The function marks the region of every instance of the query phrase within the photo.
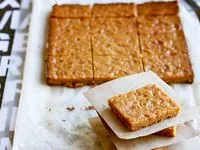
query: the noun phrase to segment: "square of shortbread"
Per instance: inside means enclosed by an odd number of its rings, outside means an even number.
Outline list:
[[[148,126],[152,125],[168,118],[177,116],[180,110],[180,106],[172,99],[167,95],[159,88],[154,84],[150,85],[148,85],[139,89],[131,91],[127,93],[116,96],[113,97],[108,100],[108,103],[113,112],[128,129],[132,131],[135,131]]]

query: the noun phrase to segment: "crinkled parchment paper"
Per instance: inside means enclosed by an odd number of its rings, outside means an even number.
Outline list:
[[[13,148],[15,150],[45,150],[80,149],[101,149],[100,143],[98,141],[94,132],[88,122],[88,118],[96,116],[96,114],[94,110],[88,111],[83,109],[90,104],[82,94],[90,89],[90,87],[86,87],[75,89],[71,89],[64,87],[51,87],[46,84],[44,78],[44,58],[45,44],[48,27],[48,18],[52,5],[56,3],[56,0],[34,0],[33,5],[32,20],[31,20],[29,36],[28,48],[26,56],[22,93],[19,106]],[[182,6],[180,13],[188,45],[194,72],[195,72],[195,80],[193,84],[180,84],[172,86],[176,90],[187,105],[193,106],[198,103],[200,103],[200,69],[199,71],[200,57],[199,45],[200,37],[200,26],[196,16],[187,12]],[[76,0],[65,0],[66,3],[82,3],[80,2],[88,3],[88,1]],[[73,106],[76,108],[72,111],[69,111],[65,108]],[[180,148],[186,144],[178,144]],[[194,141],[197,146],[200,142],[200,139],[199,142]],[[103,0],[104,3],[112,1]],[[92,0],[91,3],[96,2]],[[120,1],[124,3],[124,0]],[[194,128],[196,125],[194,122]]]
[[[100,85],[93,88],[84,94],[95,108],[96,109],[98,113],[105,121],[112,130],[117,136],[118,138],[123,139],[131,139],[149,135],[159,131],[166,128],[184,123],[184,122],[192,120],[198,117],[200,117],[200,107],[194,107],[188,106],[183,103],[182,103],[181,99],[175,90],[174,90],[157,76],[157,75],[150,71],[146,71],[148,72],[145,72],[120,78]],[[155,84],[160,88],[180,105],[182,106],[181,109],[180,113],[175,117],[167,119],[163,121],[147,127],[141,129],[137,131],[130,132],[119,120],[111,110],[109,106],[108,105],[108,99],[114,96],[121,94],[126,93],[132,90],[135,90],[150,84]]]
[[[138,150],[144,150],[156,148],[171,145],[169,144],[173,144],[179,141],[180,142],[185,140],[191,138],[197,137],[197,132],[193,130],[193,128],[189,122],[177,126],[177,133],[176,137],[173,138],[155,135],[150,135],[145,137],[137,138],[139,139],[128,140],[124,140],[117,138],[117,137],[112,131],[109,127],[102,123],[101,119],[98,117],[92,117],[94,118],[89,118],[89,121],[94,130],[97,135],[99,139],[99,140],[104,148],[105,149],[109,150],[114,149],[117,147],[118,150],[133,150],[131,149]]]

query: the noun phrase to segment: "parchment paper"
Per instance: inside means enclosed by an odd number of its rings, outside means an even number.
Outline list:
[[[93,111],[85,111],[83,107],[90,105],[82,93],[88,91],[91,87],[86,87],[75,89],[71,89],[63,87],[51,87],[47,86],[44,80],[44,72],[43,72],[45,44],[48,27],[48,18],[52,5],[57,2],[54,0],[33,0],[33,10],[31,20],[26,58],[24,72],[22,93],[18,110],[14,141],[13,150],[45,150],[82,149],[84,150],[93,149],[97,150],[101,148],[96,136],[88,122],[88,118],[98,115]],[[181,18],[183,22],[183,27],[185,32],[191,58],[193,68],[195,75],[195,79],[193,84],[183,84],[173,85],[173,87],[180,95],[184,102],[191,106],[200,103],[200,73],[199,69],[200,59],[199,43],[200,39],[200,26],[197,17],[193,14],[188,13],[182,6],[181,9]],[[81,3],[83,0],[66,0],[65,3]],[[66,107],[70,107],[75,105],[75,110],[71,111],[66,110]],[[194,141],[193,145],[199,145],[200,140]],[[184,144],[178,144],[177,148],[186,146]],[[102,0],[105,2],[112,2],[110,1]],[[88,1],[84,0],[85,3],[89,3]],[[119,2],[125,2],[123,0]],[[89,1],[92,3],[95,1]],[[193,126],[196,126],[195,122]]]
[[[191,123],[186,123],[181,125],[177,127],[177,136],[173,138],[166,137],[154,135],[150,135],[146,137],[138,138],[140,139],[126,140],[122,140],[116,137],[116,136],[112,131],[111,129],[104,125],[99,117],[95,117],[93,118],[89,118],[89,121],[98,137],[103,147],[108,148],[107,150],[117,149],[115,148],[117,147],[118,150],[133,150],[131,149],[138,150],[144,150],[156,148],[170,145],[171,144],[185,140],[196,136],[196,134],[191,125]],[[115,145],[113,145],[112,141],[113,141]],[[170,147],[174,147],[174,144],[173,146]]]
[[[90,118],[88,119],[94,131],[97,135],[98,139],[100,142],[104,150],[117,150],[117,149],[112,141],[110,137],[110,135],[106,128],[101,121],[102,120],[98,117],[92,117],[94,118]]]
[[[152,134],[166,128],[184,123],[184,122],[192,120],[198,117],[200,117],[200,107],[190,107],[184,104],[183,102],[176,92],[168,85],[157,76],[157,75],[150,71],[146,72],[145,72],[128,76],[114,80],[108,82],[95,87],[90,90],[84,94],[95,108],[108,125],[117,136],[118,138],[123,139],[132,139]],[[182,106],[181,109],[180,113],[175,117],[167,119],[163,121],[136,131],[132,132],[125,127],[111,110],[109,106],[108,105],[108,99],[114,96],[121,94],[126,93],[132,90],[136,90],[137,89],[145,86],[151,84],[155,84],[174,100]]]

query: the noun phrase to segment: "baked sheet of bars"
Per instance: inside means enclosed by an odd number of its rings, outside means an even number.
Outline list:
[[[92,117],[97,115],[94,110],[85,110],[87,106],[91,105],[82,94],[91,88],[88,86],[76,89],[71,89],[64,87],[51,87],[45,84],[44,67],[44,55],[43,57],[47,33],[48,18],[52,7],[57,1],[58,4],[69,3],[73,1],[65,0],[46,0],[48,1],[34,0],[32,18],[30,29],[28,48],[26,59],[22,92],[16,125],[16,129],[14,141],[14,150],[37,149],[101,149],[100,145],[96,136],[88,122],[88,118]],[[193,84],[176,84],[172,86],[180,95],[187,105],[192,106],[200,103],[200,95],[198,91],[200,90],[200,75],[199,71],[200,57],[199,45],[200,35],[200,26],[196,16],[187,12],[183,6],[180,6],[180,14],[187,42],[189,48],[189,52],[195,76]],[[88,4],[86,0],[81,1],[76,0],[72,3]],[[105,0],[104,3],[116,2],[118,1],[111,1]],[[176,144],[184,150],[184,149],[182,144]],[[136,0],[133,2],[141,2],[140,0]],[[194,143],[199,145],[200,138],[199,137],[199,142]],[[123,0],[118,2],[128,2]],[[194,121],[194,127],[196,125]]]

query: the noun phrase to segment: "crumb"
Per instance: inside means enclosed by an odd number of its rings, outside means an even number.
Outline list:
[[[72,111],[76,108],[73,106],[65,108],[69,111]]]
[[[94,110],[95,109],[94,106],[87,106],[86,105],[85,110]]]
[[[49,108],[49,112],[50,111],[53,109]]]
[[[64,122],[67,120],[62,120]]]

